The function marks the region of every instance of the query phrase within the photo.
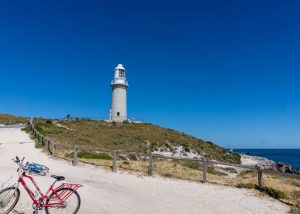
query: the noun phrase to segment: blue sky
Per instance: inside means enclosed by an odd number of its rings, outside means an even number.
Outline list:
[[[142,118],[146,121],[183,131],[225,147],[242,148],[300,148],[300,1],[287,1],[223,1],[157,1],[41,1],[0,1],[0,111],[21,115],[56,117],[62,117],[69,113],[76,116],[101,117],[109,115],[111,89],[109,84],[113,77],[113,69],[119,62],[125,65],[130,86],[128,92],[128,112],[131,117]]]

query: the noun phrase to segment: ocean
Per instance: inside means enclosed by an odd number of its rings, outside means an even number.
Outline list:
[[[300,170],[300,149],[234,149],[234,152],[240,153],[244,154],[248,152],[253,156],[258,156],[262,157],[275,161],[276,163],[281,162],[287,163],[291,165],[292,165],[293,168],[299,168]]]

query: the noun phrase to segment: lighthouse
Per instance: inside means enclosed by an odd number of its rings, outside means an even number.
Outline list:
[[[114,70],[114,80],[111,82],[112,92],[111,106],[110,113],[110,119],[111,121],[120,122],[127,120],[127,93],[128,83],[126,79],[126,71],[122,64],[118,64],[116,68]]]

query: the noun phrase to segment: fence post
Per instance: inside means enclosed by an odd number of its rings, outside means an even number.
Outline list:
[[[202,182],[205,183],[207,182],[207,162],[205,157],[203,157],[202,160],[202,170],[203,178]]]
[[[77,146],[74,147],[73,161],[72,162],[73,166],[76,166],[77,164]]]
[[[264,180],[262,168],[261,166],[258,166],[258,185],[259,187],[263,187],[264,185]]]
[[[52,158],[55,158],[55,156],[56,144],[54,143],[52,143]]]
[[[152,154],[149,155],[149,159],[148,174],[149,176],[153,176],[153,167],[154,169],[153,162],[153,158]]]
[[[114,149],[114,151],[112,151],[112,172],[117,172],[117,166],[116,161],[117,157],[117,153]]]
[[[47,152],[48,148],[49,140],[47,139],[45,139],[44,150],[44,152]]]

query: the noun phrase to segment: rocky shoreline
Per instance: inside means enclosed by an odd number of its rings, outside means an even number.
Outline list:
[[[291,165],[290,164],[282,163],[281,162],[277,163],[273,161],[266,158],[255,156],[240,154],[241,156],[241,164],[247,166],[251,166],[260,167],[263,169],[268,170],[277,171],[285,173],[289,173],[296,174],[300,175],[300,169],[293,169]]]
[[[264,169],[274,169],[274,167],[276,164],[275,162],[266,158],[255,156],[253,156],[241,154],[241,164],[247,166],[259,166],[263,168]]]

